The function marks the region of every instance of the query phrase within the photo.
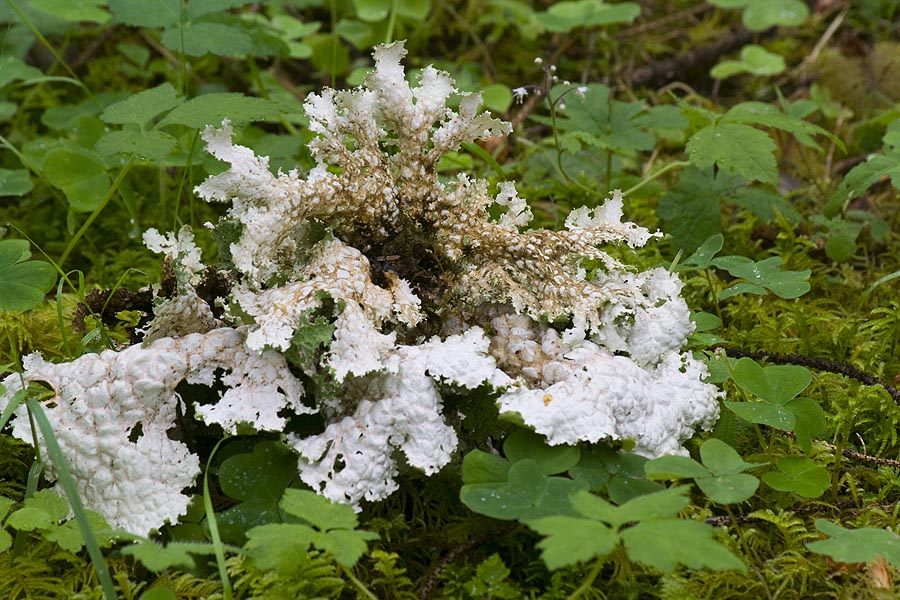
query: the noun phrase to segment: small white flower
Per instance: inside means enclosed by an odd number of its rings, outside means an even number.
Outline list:
[[[528,95],[528,89],[525,87],[518,87],[513,90],[513,95],[514,99],[517,103],[521,104]]]
[[[576,93],[579,97],[583,99],[585,94],[588,90],[588,86],[580,86],[575,89]]]
[[[541,57],[537,57],[534,59],[534,63],[538,65],[540,65],[543,63],[543,59]]]

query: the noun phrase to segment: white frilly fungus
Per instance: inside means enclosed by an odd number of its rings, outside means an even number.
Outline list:
[[[566,218],[566,230],[526,229],[533,215],[511,182],[500,183],[497,195],[489,195],[487,182],[461,175],[446,182],[435,169],[442,156],[465,143],[510,132],[510,125],[478,112],[478,94],[458,94],[449,75],[427,66],[413,88],[405,80],[402,42],[376,48],[374,70],[359,89],[309,94],[305,106],[315,138],[309,145],[317,164],[307,175],[269,172],[268,159],[234,143],[230,122],[202,132],[209,152],[230,166],[195,188],[200,198],[229,204],[227,218],[237,236],[228,248],[235,285],[223,302],[228,309],[220,321],[196,291],[205,269],[189,228],[164,235],[149,229],[143,237],[148,248],[167,255],[177,279],[177,294],[159,304],[143,344],[84,356],[65,364],[50,364],[36,354],[26,358],[24,375],[7,376],[0,410],[26,382],[47,382],[57,394],[45,408],[86,503],[115,526],[143,535],[184,514],[189,498],[184,493],[200,471],[199,458],[167,434],[175,425],[180,400],[174,388],[183,381],[224,389],[216,403],[194,406],[197,416],[234,434],[242,422],[260,431],[283,431],[286,415],[319,412],[325,421],[321,434],[286,438],[298,453],[301,479],[327,498],[353,505],[384,498],[397,488],[398,457],[429,475],[447,465],[457,445],[457,433],[444,419],[441,389],[494,388],[501,412],[515,414],[555,445],[633,438],[637,451],[648,456],[684,452],[681,445],[699,427],[709,428],[718,416],[718,389],[705,382],[707,367],[682,349],[693,328],[677,276],[660,268],[639,273],[600,249],[605,243],[640,247],[659,234],[623,220],[622,197],[618,191],[596,209],[577,208]],[[283,357],[305,315],[326,310],[335,333],[315,370],[334,384],[312,396]],[[386,268],[375,278],[370,260],[403,235],[422,244],[411,252],[419,262],[403,276]],[[27,413],[20,406],[13,424],[15,436],[31,439]],[[432,296],[427,284],[408,275],[431,267]],[[311,222],[328,229],[325,238],[307,239]],[[586,258],[601,266],[589,275],[582,264]],[[460,95],[458,110],[446,107],[452,94]],[[569,322],[562,334],[546,323]],[[501,209],[496,220],[487,211],[493,204]]]

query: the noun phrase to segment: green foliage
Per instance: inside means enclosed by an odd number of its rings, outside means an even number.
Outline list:
[[[713,529],[698,522],[675,518],[678,512],[690,503],[686,487],[681,486],[635,498],[619,506],[615,506],[585,491],[577,492],[569,497],[577,516],[552,516],[526,520],[526,524],[545,537],[537,546],[543,551],[541,555],[548,568],[555,569],[609,554],[621,543],[631,559],[668,573],[681,564],[689,568],[734,569],[745,569],[740,560],[712,538]]]
[[[367,541],[378,539],[378,535],[370,531],[356,530],[357,517],[351,508],[345,505],[335,504],[310,491],[287,489],[279,505],[292,521],[256,526],[247,531],[246,553],[258,567],[283,572],[291,570],[297,561],[301,561],[307,556],[310,546],[330,553],[339,564],[345,567],[352,567],[366,551]]]
[[[31,255],[28,242],[24,240],[0,240],[0,311],[24,311],[37,307],[56,282],[56,273],[54,268],[46,262],[29,260]]]
[[[760,481],[752,475],[742,472],[750,468],[757,467],[762,465],[745,462],[735,450],[720,440],[708,439],[701,445],[699,450],[702,464],[688,457],[668,455],[649,461],[645,466],[646,475],[653,479],[693,479],[695,483],[705,495],[715,502],[723,504],[731,504],[746,501],[756,492]]]
[[[750,358],[741,358],[735,363],[732,372],[735,383],[748,392],[759,398],[761,402],[724,402],[727,408],[742,418],[752,423],[762,424],[788,431],[795,432],[798,444],[806,453],[810,452],[812,436],[819,434],[824,427],[824,412],[821,406],[810,398],[796,396],[810,385],[811,375],[806,368],[794,366],[778,366],[762,367]]]
[[[881,557],[896,567],[900,567],[900,536],[888,530],[871,528],[862,528],[850,530],[823,519],[816,519],[815,524],[819,530],[830,537],[827,539],[808,543],[807,548],[813,552],[827,555],[837,561],[849,563],[856,562],[869,562]]]
[[[589,489],[589,484],[583,479],[572,479],[553,475],[574,468],[579,463],[580,453],[577,448],[565,446],[555,447],[548,446],[539,435],[520,429],[509,436],[504,445],[505,459],[476,449],[466,455],[462,465],[463,485],[460,491],[460,499],[471,510],[497,519],[524,520],[541,516],[572,513],[567,498],[571,492]]]
[[[296,456],[282,442],[242,436],[212,471],[214,515],[224,537],[234,598],[335,598],[344,597],[419,598],[430,583],[432,597],[801,598],[895,597],[897,590],[876,587],[871,571],[881,558],[899,569],[896,530],[900,481],[889,461],[900,455],[900,408],[888,389],[900,369],[900,310],[896,298],[900,124],[894,2],[869,1],[847,5],[847,13],[810,15],[804,1],[716,0],[710,10],[691,2],[650,3],[577,1],[536,4],[515,0],[445,3],[417,0],[292,1],[182,0],[36,0],[0,3],[0,146],[0,229],[0,235],[31,238],[46,260],[33,260],[24,239],[0,239],[0,363],[17,370],[20,358],[36,350],[51,362],[123,344],[128,335],[90,314],[84,334],[70,327],[72,310],[88,290],[157,285],[160,268],[140,244],[140,233],[151,226],[164,231],[218,219],[221,209],[196,204],[190,190],[219,166],[200,152],[199,130],[209,124],[263,122],[243,129],[239,142],[270,158],[271,170],[310,167],[300,99],[328,84],[340,88],[364,78],[372,44],[407,37],[411,68],[434,64],[453,73],[463,91],[483,91],[487,106],[518,126],[512,144],[464,148],[441,176],[481,172],[517,183],[542,225],[561,226],[569,207],[595,204],[608,188],[624,188],[627,218],[667,234],[666,242],[646,248],[641,260],[678,269],[698,327],[690,346],[705,353],[762,351],[805,362],[808,368],[712,356],[709,365],[724,392],[722,417],[713,432],[685,442],[692,455],[648,459],[601,444],[549,447],[533,434],[513,432],[499,454],[476,450],[509,429],[482,398],[453,397],[465,457],[428,482],[404,472],[397,495],[357,517],[296,489]],[[104,596],[66,501],[44,487],[30,447],[2,433],[0,449],[0,598],[100,598]],[[190,514],[155,538],[115,549],[92,512],[84,519],[99,540],[119,598],[217,598],[226,593],[213,573],[208,521],[196,501]],[[322,398],[330,392],[328,376],[311,372],[335,334],[330,320],[309,313],[285,356]],[[750,31],[793,26],[759,37],[712,68],[715,86],[685,59],[731,37],[738,17]],[[207,453],[217,440],[216,432],[197,427],[185,442]],[[692,480],[703,495],[660,485],[662,479]],[[51,263],[68,272],[58,295],[44,301],[59,273]],[[510,89],[524,86],[531,95],[521,105],[511,103]],[[726,519],[727,538],[699,519]],[[217,259],[228,263],[230,239],[221,239]],[[213,257],[213,241],[199,234],[205,257]],[[841,363],[835,374],[810,359]],[[828,25],[840,22],[839,36],[824,35]],[[663,80],[644,77],[665,68]],[[290,428],[316,428],[303,420]]]

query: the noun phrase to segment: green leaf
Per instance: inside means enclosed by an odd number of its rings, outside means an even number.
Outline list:
[[[181,15],[183,8],[182,0],[143,0],[139,3],[132,0],[108,0],[108,6],[117,21],[129,25],[141,27],[166,27],[178,24],[181,20]]]
[[[311,491],[306,490],[286,489],[280,505],[284,511],[309,523],[321,531],[327,531],[333,529],[354,529],[358,523],[357,515],[349,505],[333,503],[329,500]]]
[[[661,197],[657,209],[657,214],[665,222],[665,231],[673,237],[673,245],[688,252],[693,252],[706,240],[722,231],[721,206],[734,191],[735,187],[744,183],[742,179],[720,172],[716,174],[713,169],[698,169],[690,166],[682,172],[677,183],[669,188]]]
[[[569,499],[573,508],[581,515],[588,518],[605,522],[617,528],[634,521],[639,521],[674,517],[683,509],[690,504],[689,491],[689,486],[682,485],[634,498],[618,506],[614,506],[601,498],[586,492],[572,494]]]
[[[744,473],[722,475],[711,477],[699,477],[694,480],[696,484],[703,493],[713,501],[720,504],[730,504],[739,503],[747,500],[757,491],[759,484],[759,479],[752,475]]]
[[[192,555],[213,555],[215,551],[211,544],[195,543],[171,542],[165,546],[149,540],[142,540],[119,550],[123,554],[134,556],[149,570],[158,573],[170,568],[194,569],[196,565]]]
[[[97,208],[110,185],[105,165],[99,155],[86,149],[75,146],[51,149],[45,156],[42,171],[45,178],[54,186],[62,190],[66,196],[73,211],[80,212],[90,212]]]
[[[464,457],[462,468],[462,475],[464,484],[494,483],[507,481],[510,462],[499,456],[478,450],[473,450]]]
[[[154,118],[182,103],[183,99],[178,94],[174,87],[167,82],[156,87],[145,90],[126,99],[109,105],[100,115],[100,119],[107,123],[120,124],[133,124],[143,128]]]
[[[705,467],[696,461],[688,457],[671,455],[665,455],[649,461],[645,464],[645,471],[647,476],[652,479],[671,479],[705,477],[709,477],[710,473]]]
[[[762,424],[788,431],[794,431],[797,423],[794,414],[785,407],[763,401],[759,402],[723,402],[726,407],[743,419],[751,423]]]
[[[809,10],[805,2],[801,0],[780,0],[776,2],[769,0],[750,0],[742,16],[743,23],[749,30],[755,32],[762,31],[774,26],[798,26],[805,22],[809,14]]]
[[[781,257],[775,256],[756,262],[742,256],[718,257],[712,261],[712,265],[726,270],[735,277],[741,278],[747,281],[723,290],[719,299],[725,299],[754,288],[770,291],[780,297],[787,299],[797,298],[810,290],[808,279],[811,273],[809,269],[802,271],[782,271],[780,268],[783,261]],[[765,293],[765,291],[759,291],[753,293]]]
[[[566,108],[557,119],[556,125],[560,131],[565,133],[563,141],[568,145],[570,151],[577,151],[583,144],[604,150],[614,150],[621,153],[633,153],[652,149],[656,143],[656,137],[651,131],[658,127],[677,129],[685,127],[687,122],[676,108],[667,106],[650,108],[641,102],[623,102],[610,99],[610,88],[601,84],[590,84],[582,96],[563,86],[555,86],[552,93],[555,97],[567,92]]]
[[[509,577],[510,571],[496,552],[477,566],[475,576],[465,583],[464,589],[473,598],[490,598],[514,600],[522,598],[522,592],[515,586],[510,584],[505,580]]]
[[[295,569],[297,564],[301,562],[307,557],[309,548],[312,544],[315,532],[311,527],[299,524],[283,523],[260,525],[246,532],[247,540],[244,549],[258,569],[271,569],[281,573],[288,573]]]
[[[5,552],[12,547],[13,539],[11,535],[4,529],[0,526],[0,552]]]
[[[684,267],[688,267],[692,270],[701,270],[709,267],[713,258],[722,248],[724,244],[724,237],[720,232],[709,237],[698,247],[696,251],[681,263]]]
[[[544,13],[535,13],[534,18],[550,32],[565,33],[579,27],[593,27],[597,26],[632,22],[640,13],[640,6],[634,2],[624,2],[616,4],[608,4],[594,0],[576,0],[556,2]]]
[[[13,170],[7,169],[0,169],[0,196],[21,196],[31,191],[33,187],[28,169],[17,169]]]
[[[377,22],[386,19],[393,3],[392,0],[353,0],[358,18],[367,22]]]
[[[18,81],[22,80],[26,81],[44,77],[44,73],[35,67],[28,65],[18,58],[11,55],[0,56],[0,88],[14,81]]]
[[[717,79],[723,79],[741,73],[748,73],[753,75],[764,76],[776,75],[784,72],[786,65],[783,57],[777,54],[768,51],[760,46],[753,44],[748,44],[741,49],[740,60],[727,60],[721,62],[711,69],[710,75]]]
[[[206,20],[187,22],[183,28],[171,28],[164,31],[160,40],[169,48],[176,51],[183,51],[186,55],[196,57],[204,56],[208,53],[219,56],[240,56],[252,53],[255,49],[253,39],[245,29],[234,23],[225,23]]]
[[[763,367],[752,359],[744,357],[736,361],[733,370],[734,380],[740,387],[766,401],[781,405],[785,404],[808,387],[812,380],[811,372],[803,366],[781,365]]]
[[[63,549],[74,553],[80,551],[84,546],[84,540],[77,521],[73,519],[53,528],[44,533],[44,538],[59,545]],[[113,536],[109,525],[102,516],[92,511],[86,511],[88,523],[98,537],[98,541],[102,547],[108,547],[112,544]]]
[[[154,162],[160,162],[170,153],[177,143],[176,139],[167,133],[156,130],[144,131],[128,130],[110,132],[101,137],[94,146],[94,150],[106,156],[113,156],[118,154],[135,155]]]
[[[750,126],[738,123],[719,122],[705,127],[696,132],[689,140],[686,146],[686,151],[692,164],[700,169],[715,166],[726,173],[739,175],[748,180],[757,180],[773,184],[777,183],[778,177],[777,165],[774,154],[776,149],[775,143],[768,134]]]
[[[773,104],[752,101],[738,104],[731,108],[721,119],[721,123],[737,123],[776,128],[791,133],[806,146],[815,148],[816,144],[811,140],[811,136],[822,135],[827,137],[843,150],[845,146],[842,140],[830,132],[814,124],[786,113]]]
[[[503,450],[508,460],[513,463],[527,459],[534,461],[543,474],[550,475],[567,471],[577,465],[580,459],[580,451],[577,447],[563,445],[551,446],[546,443],[543,436],[528,430],[520,429],[511,434],[504,443]]]
[[[418,21],[423,21],[428,15],[431,9],[431,4],[430,0],[396,0],[396,9],[398,17]]]
[[[576,515],[568,500],[569,494],[576,491],[585,490],[590,486],[587,482],[558,477],[548,477],[538,464],[529,458],[512,464],[508,473],[508,481],[504,483],[491,483],[469,484],[462,486],[460,493],[461,501],[473,511],[494,518],[508,520],[524,520],[555,515]]]
[[[347,568],[353,567],[367,550],[367,541],[379,539],[379,534],[368,531],[344,530],[332,530],[325,533],[318,532],[313,535],[313,546],[332,554],[336,562]],[[345,506],[349,510],[353,510]]]
[[[25,311],[40,305],[46,293],[51,290],[56,280],[56,271],[50,264],[40,261],[29,261],[28,242],[24,240],[11,240],[0,240],[0,311]]]
[[[187,18],[191,20],[195,20],[208,14],[227,11],[231,9],[249,4],[251,0],[190,0],[187,7]]]
[[[811,458],[786,456],[777,459],[776,464],[778,470],[766,472],[763,476],[763,481],[772,488],[778,491],[793,492],[807,498],[816,498],[822,495],[832,482],[829,472],[815,463]]]
[[[252,452],[233,455],[224,461],[219,468],[219,483],[224,494],[242,501],[219,514],[219,526],[222,537],[232,543],[243,543],[246,530],[258,525],[279,521],[281,516],[279,505],[287,487],[297,476],[296,455],[281,443],[274,441],[263,441],[256,444]]]
[[[866,562],[871,562],[881,557],[895,567],[900,567],[900,536],[888,530],[867,527],[851,530],[846,529],[838,525],[822,519],[815,519],[815,525],[820,531],[828,535],[829,539],[807,543],[807,548],[813,552],[827,555],[836,561],[845,563]]]
[[[805,453],[810,453],[812,448],[812,438],[823,433],[825,422],[825,416],[823,408],[816,402],[809,398],[796,398],[784,405],[795,417],[795,431],[798,444]]]
[[[237,125],[252,121],[277,118],[282,112],[281,106],[274,102],[262,98],[246,96],[239,93],[212,93],[196,97],[178,106],[168,114],[158,123],[158,127],[178,124],[200,129],[208,125],[219,127],[224,119],[229,118],[233,124]]]
[[[101,7],[105,4],[104,0],[29,0],[28,6],[62,20],[73,23],[88,22],[103,24],[109,20],[110,15]]]
[[[824,211],[826,216],[831,217],[836,216],[849,202],[863,194],[870,187],[884,178],[890,178],[892,184],[895,189],[900,189],[900,149],[893,149],[883,154],[875,154],[849,171],[833,195],[829,198]]]
[[[741,473],[745,470],[759,465],[744,461],[741,457],[731,446],[720,440],[713,438],[704,441],[700,448],[700,454],[703,464],[713,475],[729,475]]]
[[[604,556],[610,554],[618,543],[618,536],[612,528],[605,524],[587,519],[562,516],[551,516],[527,521],[528,526],[546,538],[536,544],[541,551],[541,557],[548,569],[553,570],[591,560],[596,556]]]
[[[673,519],[663,519],[639,523],[621,532],[621,537],[629,558],[667,573],[673,572],[679,564],[692,569],[726,570],[731,569],[745,571],[746,567],[741,560],[713,538],[715,530],[711,527],[696,521]]]

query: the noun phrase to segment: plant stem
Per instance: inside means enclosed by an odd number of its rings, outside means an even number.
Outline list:
[[[666,165],[651,175],[643,179],[634,186],[623,192],[623,196],[626,196],[636,191],[648,183],[654,180],[660,176],[672,170],[689,166],[691,162],[687,161],[676,161]]]
[[[595,579],[596,579],[605,563],[605,557],[597,557],[594,561],[593,566],[587,577],[577,589],[573,593],[568,596],[566,600],[575,600],[590,589]]]
[[[370,590],[368,590],[365,586],[352,572],[349,568],[339,565],[342,571],[345,575],[354,585],[360,593],[370,600],[379,600]]]

